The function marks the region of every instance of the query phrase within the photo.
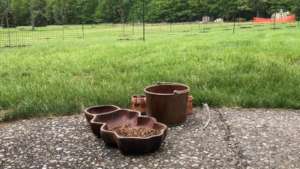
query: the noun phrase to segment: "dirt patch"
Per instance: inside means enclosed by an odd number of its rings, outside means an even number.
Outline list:
[[[6,110],[1,110],[0,108],[0,121],[1,123],[4,119],[6,115],[7,114],[12,112],[14,111],[10,109]],[[1,126],[0,125],[0,127],[1,127]]]
[[[11,110],[1,110],[0,108],[0,128],[1,128],[5,126],[5,123],[3,121],[6,115],[7,114],[13,111]]]

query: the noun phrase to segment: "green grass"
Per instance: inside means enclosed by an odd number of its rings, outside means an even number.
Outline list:
[[[129,97],[134,94],[142,94],[144,86],[161,81],[178,82],[189,84],[197,106],[206,101],[210,106],[229,106],[279,108],[300,108],[300,28],[284,28],[276,30],[265,28],[238,29],[234,35],[232,31],[218,30],[204,33],[196,23],[188,25],[173,25],[171,33],[169,25],[153,25],[148,27],[147,38],[146,42],[138,40],[118,40],[122,31],[121,27],[117,25],[113,27],[108,25],[96,26],[86,26],[85,40],[78,38],[46,40],[35,40],[32,46],[21,48],[0,48],[0,112],[10,112],[5,114],[3,120],[8,120],[40,116],[73,114],[80,111],[81,107],[99,104],[115,104],[125,107],[129,105]],[[141,28],[136,28],[134,37],[131,34],[131,27],[126,27],[127,38],[139,39],[141,34]],[[44,33],[54,31],[55,27],[44,28]],[[75,30],[80,32],[80,26]]]

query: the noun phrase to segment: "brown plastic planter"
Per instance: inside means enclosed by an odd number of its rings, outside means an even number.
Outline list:
[[[103,106],[95,106],[84,109],[83,111],[85,115],[87,121],[91,126],[91,128],[93,132],[96,136],[100,136],[100,127],[97,131],[97,126],[91,124],[91,120],[98,115],[103,114],[111,113],[121,109],[119,107],[112,105],[105,105]]]
[[[168,125],[177,125],[184,122],[186,119],[187,103],[190,89],[189,88],[189,87],[183,84],[175,83],[158,83],[158,84],[146,87],[144,91],[146,95],[147,114],[154,117],[160,122],[164,123]]]
[[[123,109],[121,109],[114,111],[114,112],[96,115],[91,121],[91,127],[93,132],[96,136],[101,137],[100,130],[103,124],[104,125],[106,123],[110,123],[115,126],[117,126],[121,125],[125,122],[129,122],[131,120],[135,120],[136,118],[137,117],[141,115],[140,112],[127,110]],[[108,145],[112,141],[107,140]],[[105,137],[104,139],[106,139]],[[119,123],[121,124],[118,124]]]
[[[193,113],[193,96],[188,96],[187,108],[186,113],[188,115],[192,115]]]
[[[132,95],[131,102],[131,110],[139,111],[143,114],[146,113],[146,96],[141,95],[139,96],[135,96],[137,95],[133,96]],[[189,95],[191,96],[188,96],[188,100],[187,105],[186,115],[192,115],[193,113],[193,96]]]
[[[131,101],[131,109],[137,111],[142,112],[140,113],[145,113],[146,111],[146,97],[141,95],[140,96],[134,95],[136,96],[132,96]]]
[[[112,105],[104,105],[100,106],[94,106],[84,109],[83,112],[85,115],[87,122],[90,123],[90,122],[95,116],[99,114],[110,113],[120,109],[118,106]]]
[[[149,153],[153,152],[158,149],[165,138],[167,133],[167,126],[163,124],[156,121],[153,117],[141,116],[140,117],[139,112],[135,112],[130,110],[119,110],[119,111],[109,114],[104,115],[100,115],[99,120],[105,123],[101,128],[101,136],[105,142],[107,144],[111,146],[115,146],[119,148],[122,153],[126,155],[129,154],[142,154]],[[119,135],[114,129],[119,126],[127,125],[131,128],[135,128],[139,127],[155,129],[160,132],[156,135],[152,135],[148,137],[130,137]]]

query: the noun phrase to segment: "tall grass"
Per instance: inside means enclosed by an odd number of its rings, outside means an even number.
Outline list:
[[[129,36],[131,27],[125,28],[130,40],[120,40],[121,27],[115,27],[110,29],[98,27],[86,29],[86,40],[79,39],[53,40],[46,42],[36,42],[32,46],[24,48],[0,48],[0,111],[12,110],[5,114],[4,120],[33,117],[38,116],[72,114],[80,111],[81,107],[99,104],[116,104],[124,107],[128,106],[130,96],[134,94],[142,94],[144,86],[161,81],[180,82],[190,85],[197,106],[204,102],[214,106],[226,106],[288,108],[300,108],[300,28],[289,29],[239,30],[234,34],[230,31],[219,31],[204,33],[195,26],[177,27],[172,33],[160,30],[168,29],[168,25],[154,27],[147,34],[147,42],[135,40],[140,37],[140,29],[135,29],[135,36]],[[191,27],[190,31],[181,31]]]

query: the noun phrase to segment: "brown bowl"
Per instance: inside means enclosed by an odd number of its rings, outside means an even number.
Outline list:
[[[93,118],[97,115],[101,114],[110,113],[120,109],[118,106],[112,105],[101,105],[99,106],[95,106],[89,107],[83,110],[83,112],[85,115],[87,122],[90,123]]]
[[[142,154],[151,153],[157,150],[161,145],[166,136],[167,132],[167,126],[161,123],[157,122],[155,118],[146,116],[137,116],[134,120],[122,121],[124,120],[118,121],[112,120],[105,124],[101,128],[101,136],[106,144],[118,147],[122,153],[126,155],[133,154]],[[145,137],[139,136],[129,136],[121,135],[113,129],[123,125],[127,125],[129,129],[140,128],[154,129],[157,133]]]
[[[116,111],[120,109],[118,106],[110,105],[104,105],[102,106],[95,106],[84,109],[83,112],[85,116],[87,121],[91,126],[91,128],[93,132],[96,136],[100,136],[100,127],[98,131],[97,129],[94,125],[91,124],[91,120],[98,115],[103,114],[108,114]]]

